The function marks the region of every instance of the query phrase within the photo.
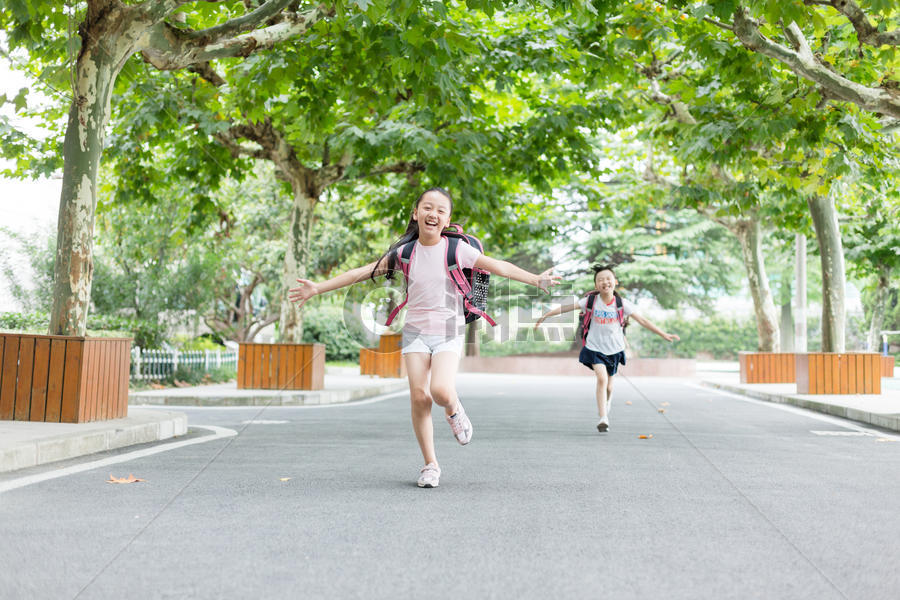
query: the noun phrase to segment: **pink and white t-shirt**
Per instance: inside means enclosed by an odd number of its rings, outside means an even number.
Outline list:
[[[410,265],[405,323],[403,328],[405,332],[452,337],[463,334],[465,326],[463,298],[448,275],[446,263],[447,239],[442,237],[439,243],[431,246],[426,246],[417,241]],[[459,242],[458,247],[457,261],[460,268],[472,268],[481,252],[467,243]]]

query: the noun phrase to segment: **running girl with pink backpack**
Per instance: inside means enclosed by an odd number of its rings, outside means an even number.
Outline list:
[[[536,330],[546,318],[581,308],[582,348],[578,360],[595,373],[597,380],[596,396],[599,420],[597,430],[602,433],[609,431],[609,413],[613,378],[620,364],[625,365],[625,329],[628,324],[628,319],[632,318],[644,327],[670,342],[680,339],[678,335],[664,332],[648,319],[636,313],[634,304],[622,298],[614,289],[618,283],[611,265],[598,265],[593,268],[595,289],[575,303],[565,304],[552,309],[541,316],[534,325]]]
[[[441,471],[435,454],[431,413],[432,402],[443,408],[454,437],[462,445],[469,444],[474,429],[457,395],[455,378],[463,347],[466,321],[485,316],[483,302],[473,288],[474,276],[466,277],[464,273],[486,276],[491,273],[535,286],[544,291],[559,283],[560,276],[552,274],[552,268],[538,274],[532,274],[508,262],[488,257],[473,242],[474,238],[462,235],[459,227],[448,231],[453,205],[449,192],[440,188],[430,188],[416,200],[406,231],[378,260],[319,283],[304,279],[297,279],[300,286],[289,291],[289,299],[301,305],[315,295],[332,291],[381,275],[392,277],[398,270],[405,275],[407,285],[406,318],[402,331],[402,353],[408,375],[413,426],[425,463],[417,482],[418,487],[431,488],[439,486]]]

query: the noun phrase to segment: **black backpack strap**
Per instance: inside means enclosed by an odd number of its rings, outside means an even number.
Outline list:
[[[595,291],[588,294],[582,322],[582,341],[583,347],[586,343],[586,339],[592,318],[593,308],[597,294]]]

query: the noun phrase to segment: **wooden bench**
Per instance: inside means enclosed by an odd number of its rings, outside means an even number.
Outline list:
[[[882,370],[880,355],[873,353],[809,353],[796,355],[797,394],[880,394]]]
[[[239,343],[237,378],[237,389],[315,390],[324,389],[325,359],[325,345],[316,343],[308,344],[278,343]]]
[[[0,419],[5,420],[78,423],[127,417],[131,338],[94,338],[21,334],[0,334]]]
[[[894,376],[894,372],[895,362],[894,357],[889,355],[887,356],[881,355],[881,377],[887,377],[891,378]]]
[[[401,378],[406,376],[406,371],[401,352],[401,334],[390,333],[380,336],[378,348],[360,348],[360,373],[364,375],[372,375],[382,377]]]
[[[792,383],[796,382],[795,373],[795,353],[747,352],[739,352],[740,378],[740,383]]]

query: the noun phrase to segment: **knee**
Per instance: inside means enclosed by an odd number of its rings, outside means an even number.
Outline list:
[[[431,395],[435,403],[445,407],[450,405],[453,400],[454,394],[453,389],[447,386],[432,386],[431,391]]]
[[[423,388],[415,388],[410,390],[410,395],[411,401],[414,407],[423,408],[430,408],[432,400],[424,386]]]

